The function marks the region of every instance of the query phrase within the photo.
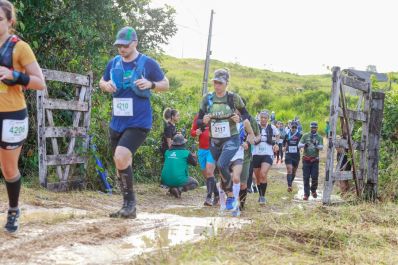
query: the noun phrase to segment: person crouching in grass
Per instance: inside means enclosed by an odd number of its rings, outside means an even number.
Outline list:
[[[181,192],[186,192],[194,189],[198,187],[198,181],[192,177],[189,177],[188,164],[195,166],[197,165],[196,154],[191,152],[186,149],[184,135],[178,134],[174,136],[171,148],[165,152],[165,160],[161,175],[161,180],[162,184],[168,186],[170,194],[171,194],[177,198],[181,198]]]

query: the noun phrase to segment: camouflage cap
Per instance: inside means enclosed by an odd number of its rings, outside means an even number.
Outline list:
[[[317,122],[313,121],[312,123],[311,121],[310,127],[313,128],[318,128],[318,126]]]
[[[223,83],[223,84],[227,84],[229,80],[229,71],[226,69],[219,69],[214,72],[214,78],[211,80],[216,81]]]
[[[128,27],[123,27],[122,29],[118,31],[117,35],[116,40],[114,43],[114,45],[129,45],[131,42],[136,41],[137,41],[137,35],[135,30],[131,27],[130,27],[126,26]]]
[[[298,123],[296,121],[292,121],[290,125],[291,125],[291,127],[295,126],[297,128],[298,127]]]

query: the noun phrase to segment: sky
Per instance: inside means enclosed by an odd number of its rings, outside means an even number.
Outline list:
[[[329,73],[328,67],[337,66],[344,68],[352,67],[359,70],[365,70],[367,65],[376,65],[378,72],[398,71],[398,23],[397,19],[398,1],[390,0],[270,0],[152,0],[153,6],[170,5],[176,9],[176,23],[179,30],[167,46],[163,47],[167,54],[180,58],[205,58],[211,10],[215,12],[213,21],[212,52],[211,58],[257,68],[301,74],[318,74]]]

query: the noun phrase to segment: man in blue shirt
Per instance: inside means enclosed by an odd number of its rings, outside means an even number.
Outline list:
[[[109,61],[99,84],[100,88],[105,92],[112,93],[113,103],[113,108],[112,118],[110,124],[110,141],[115,163],[120,181],[121,189],[123,193],[123,205],[121,209],[114,213],[110,214],[111,217],[136,218],[136,204],[135,195],[133,189],[133,181],[132,162],[133,156],[139,147],[144,141],[152,126],[152,110],[150,102],[151,91],[166,91],[169,87],[169,83],[158,63],[153,59],[145,55],[138,52],[137,48],[138,40],[137,35],[134,29],[130,27],[124,27],[118,33],[114,44],[117,48],[119,54]]]

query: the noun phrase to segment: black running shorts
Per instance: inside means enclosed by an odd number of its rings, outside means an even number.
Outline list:
[[[264,163],[268,163],[270,165],[274,164],[273,163],[273,157],[272,157],[269,155],[253,155],[253,168],[261,168],[261,164]]]
[[[0,148],[4,149],[11,150],[15,149],[21,146],[25,141],[27,137],[29,127],[28,126],[28,116],[27,109],[17,111],[9,112],[0,112]]]
[[[133,155],[134,155],[137,150],[143,143],[144,142],[149,131],[148,129],[140,128],[128,128],[126,129],[122,132],[121,133],[114,130],[110,128],[109,130],[110,134],[110,141],[112,150],[112,154],[114,154],[117,146],[122,146],[130,150]]]

